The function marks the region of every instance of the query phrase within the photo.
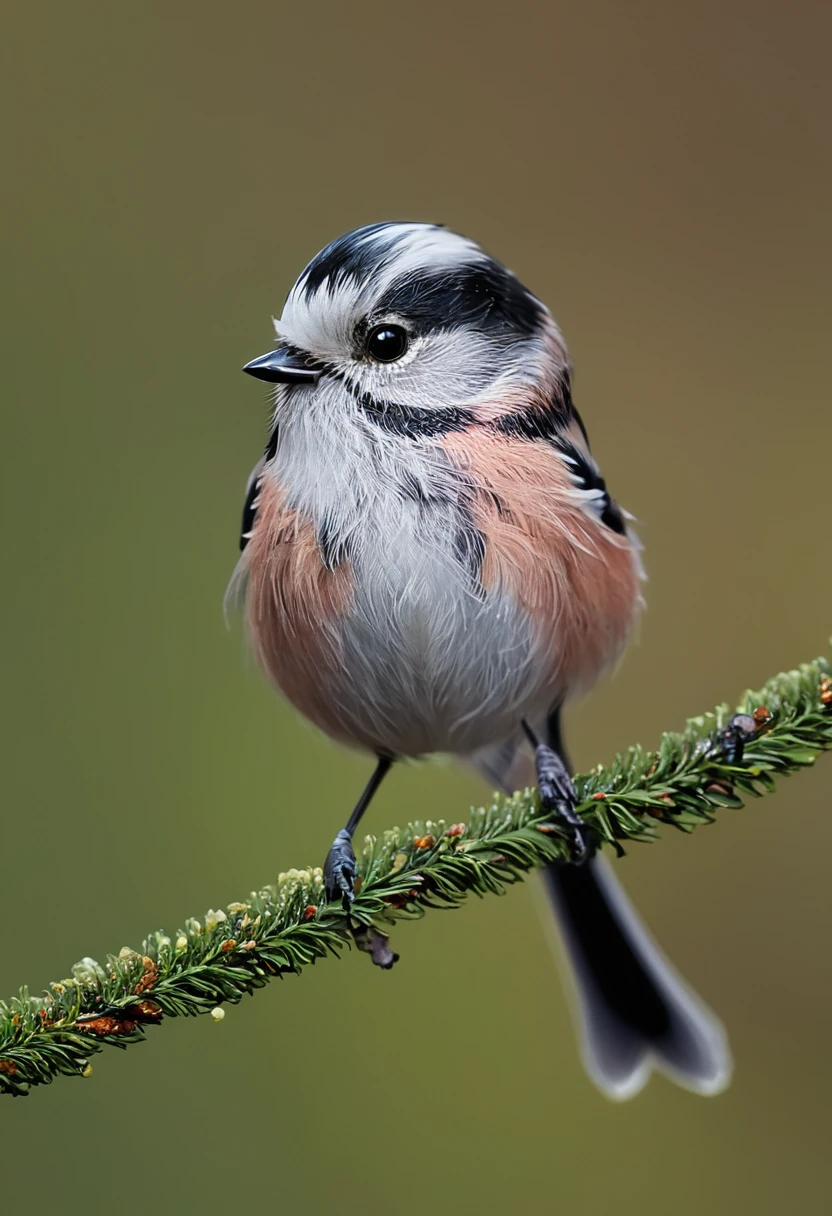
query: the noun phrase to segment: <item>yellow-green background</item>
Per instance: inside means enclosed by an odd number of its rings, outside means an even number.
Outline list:
[[[5,13],[3,39],[2,544],[1,993],[58,979],[80,955],[98,956],[242,895],[290,865],[319,862],[367,772],[366,761],[339,753],[278,703],[224,627],[219,602],[235,557],[242,486],[264,440],[265,394],[238,369],[271,345],[270,319],[305,261],[337,233],[383,217],[440,220],[479,239],[550,303],[572,346],[578,399],[612,490],[640,518],[650,578],[642,637],[617,677],[572,715],[571,743],[585,766],[824,649],[832,624],[829,548],[830,465],[829,10],[812,2],[541,3],[536,5],[32,2]],[[98,1056],[90,1082],[64,1080],[0,1109],[3,1209],[97,1213],[240,1211],[371,1213],[823,1213],[829,1206],[832,760],[709,830],[632,850],[619,869],[654,931],[730,1027],[738,1068],[732,1090],[707,1102],[657,1082],[628,1106],[608,1105],[584,1079],[530,885],[396,932],[401,964],[385,975],[354,954],[283,982],[230,1010],[224,1022],[170,1022],[128,1053]],[[486,791],[453,766],[401,770],[380,795],[368,822],[376,829],[424,811],[455,818]]]

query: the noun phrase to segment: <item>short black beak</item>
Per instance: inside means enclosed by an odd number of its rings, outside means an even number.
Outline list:
[[[278,347],[265,355],[255,359],[245,365],[243,371],[263,381],[280,384],[314,384],[320,377],[322,371],[311,366],[305,361],[303,356]]]

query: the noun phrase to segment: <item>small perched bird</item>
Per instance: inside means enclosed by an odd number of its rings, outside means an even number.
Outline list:
[[[374,773],[326,858],[327,897],[351,901],[356,867],[351,838],[376,789],[396,759],[450,752],[469,761],[505,792],[538,782],[543,804],[569,843],[571,862],[549,867],[545,880],[577,981],[584,1061],[593,1080],[613,1098],[632,1096],[656,1066],[689,1089],[712,1094],[728,1083],[731,1062],[722,1026],[670,966],[637,918],[579,816],[560,729],[563,705],[593,685],[621,654],[641,605],[639,548],[626,514],[610,496],[571,396],[571,367],[563,338],[546,306],[474,242],[439,225],[379,222],[349,233],[326,246],[299,276],[276,323],[277,347],[243,369],[276,387],[268,444],[249,481],[243,515],[241,556],[230,590],[244,593],[246,627],[263,669],[292,704],[326,734],[376,757]]]

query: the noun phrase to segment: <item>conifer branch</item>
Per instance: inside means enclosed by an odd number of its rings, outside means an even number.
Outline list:
[[[424,915],[426,909],[457,907],[470,894],[500,893],[532,869],[566,857],[566,842],[547,824],[535,791],[526,790],[471,812],[468,823],[420,822],[367,837],[359,861],[360,879],[349,919],[339,904],[326,905],[320,869],[289,870],[275,883],[199,920],[189,919],[174,936],[155,931],[137,952],[125,947],[103,965],[87,957],[73,967],[71,976],[50,985],[43,996],[31,996],[25,988],[9,1002],[0,1002],[0,1092],[19,1096],[59,1075],[89,1076],[91,1056],[107,1045],[124,1047],[144,1039],[146,1028],[169,1017],[210,1013],[219,1020],[224,1002],[236,1003],[277,976],[296,971],[354,942],[384,968],[396,961],[381,925]],[[746,799],[774,791],[775,779],[810,764],[832,744],[832,679],[826,658],[772,678],[761,691],[745,693],[736,713],[725,706],[689,721],[682,732],[665,734],[655,752],[636,747],[576,779],[579,815],[592,827],[599,845],[623,852],[622,842],[654,840],[662,824],[689,832],[698,824],[712,822],[719,809],[741,807]]]

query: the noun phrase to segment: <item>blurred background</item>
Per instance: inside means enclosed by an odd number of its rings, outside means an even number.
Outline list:
[[[825,650],[829,633],[830,309],[829,8],[806,0],[470,5],[224,3],[32,3],[7,11],[2,49],[4,89],[2,539],[2,995],[60,978],[81,955],[100,956],[236,898],[292,865],[318,864],[368,772],[366,760],[337,751],[280,704],[245,657],[238,625],[227,633],[219,606],[236,554],[243,485],[265,439],[266,393],[239,368],[272,344],[271,319],[303,265],[325,242],[356,225],[389,217],[440,220],[477,238],[553,307],[577,363],[575,394],[611,489],[639,518],[650,579],[642,636],[617,676],[571,715],[570,738],[583,768]],[[353,1213],[495,1212],[816,1213],[828,1211],[832,988],[827,860],[832,838],[832,759],[746,811],[723,813],[717,826],[632,849],[618,869],[655,934],[730,1028],[737,1061],[733,1088],[706,1102],[657,1079],[630,1105],[610,1106],[584,1078],[531,884],[396,932],[401,964],[388,975],[354,954],[272,986],[223,1021],[170,1022],[128,1053],[97,1056],[91,1081],[60,1081],[0,1110],[4,1203],[89,1213],[252,1209]],[[456,767],[438,764],[398,772],[371,809],[370,831],[424,812],[456,819],[488,791]]]

